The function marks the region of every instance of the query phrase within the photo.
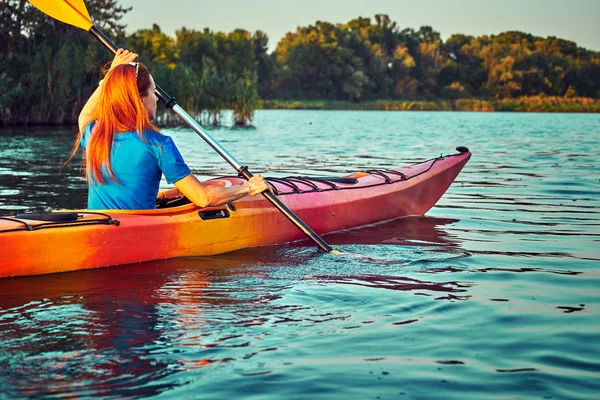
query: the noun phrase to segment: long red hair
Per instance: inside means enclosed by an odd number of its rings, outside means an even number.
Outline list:
[[[87,182],[91,179],[100,184],[106,184],[106,177],[117,183],[119,183],[112,169],[110,157],[115,135],[119,133],[136,131],[141,139],[145,140],[143,136],[143,130],[148,129],[157,130],[150,120],[148,113],[143,104],[141,97],[147,95],[151,84],[149,71],[143,64],[139,64],[136,77],[136,67],[130,64],[122,64],[110,69],[106,74],[101,89],[100,100],[90,119],[79,133],[68,161],[76,154],[87,125],[94,121],[93,133],[86,143],[87,155],[84,159]]]

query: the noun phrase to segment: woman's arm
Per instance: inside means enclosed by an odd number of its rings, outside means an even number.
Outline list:
[[[91,121],[91,116],[93,111],[99,103],[101,90],[100,84],[95,90],[86,103],[80,113],[78,118],[78,122],[79,130],[82,131],[85,129],[85,125]]]
[[[248,195],[252,196],[271,189],[263,177],[259,175],[254,176],[247,182],[242,185],[235,185],[231,187],[226,187],[207,185],[202,184],[192,173],[173,183],[179,191],[195,204],[202,208],[222,205],[239,199]]]
[[[85,127],[85,125],[91,121],[91,117],[100,100],[101,86],[99,85],[90,97],[84,106],[78,118],[78,124],[81,132]],[[122,49],[118,49],[112,62],[110,69],[118,65],[127,63],[132,62],[138,57],[138,55],[127,50]]]

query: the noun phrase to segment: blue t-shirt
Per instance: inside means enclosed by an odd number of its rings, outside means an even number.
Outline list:
[[[177,181],[192,173],[171,138],[151,130],[145,130],[143,133],[147,143],[142,140],[135,131],[116,134],[112,147],[110,159],[113,172],[119,183],[117,184],[105,174],[105,184],[100,184],[94,180],[90,173],[88,181],[88,209],[96,210],[101,209],[154,209],[162,173],[169,184]],[[94,123],[90,123],[86,128],[80,144],[83,148],[87,148],[88,143]]]

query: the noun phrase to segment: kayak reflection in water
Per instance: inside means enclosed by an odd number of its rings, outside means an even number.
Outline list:
[[[256,175],[243,185],[225,187],[204,185],[193,175],[171,138],[161,134],[151,121],[156,117],[157,98],[154,93],[156,87],[152,76],[144,65],[136,62],[137,54],[119,48],[106,75],[84,106],[79,116],[79,133],[68,161],[72,159],[80,147],[85,148],[86,178],[88,185],[88,209],[154,209],[162,174],[170,184],[174,184],[183,195],[200,207],[223,205],[249,195],[255,195],[271,189],[262,176]]]

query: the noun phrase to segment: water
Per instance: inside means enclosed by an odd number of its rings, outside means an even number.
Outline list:
[[[326,175],[397,166],[452,152],[456,145],[468,146],[475,154],[451,188],[426,217],[402,219],[367,228],[324,236],[326,240],[347,254],[341,257],[317,253],[309,243],[245,250],[209,258],[185,258],[64,274],[0,280],[0,398],[38,397],[57,398],[85,397],[234,398],[286,399],[493,398],[598,398],[600,391],[600,157],[600,115],[297,111],[260,111],[254,130],[218,129],[211,132],[240,161],[267,175],[313,174]],[[5,215],[26,210],[84,207],[85,188],[76,162],[57,173],[60,160],[68,154],[74,132],[68,130],[0,130],[0,212]],[[232,174],[231,169],[188,130],[169,130],[191,167],[202,177]]]

